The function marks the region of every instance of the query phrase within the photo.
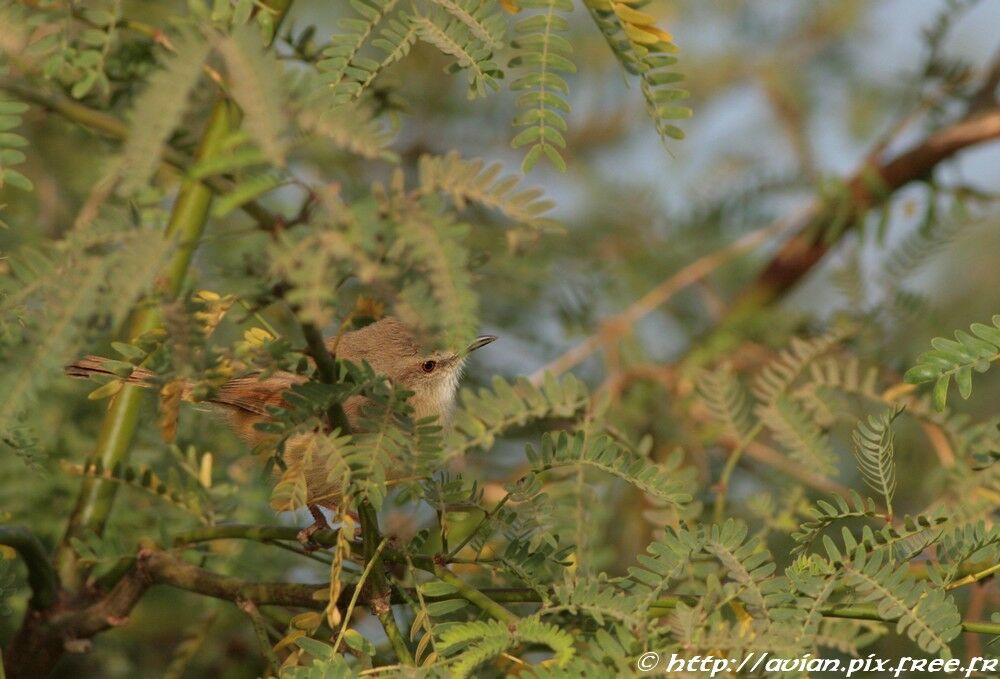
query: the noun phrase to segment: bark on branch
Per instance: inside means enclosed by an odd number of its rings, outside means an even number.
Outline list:
[[[28,605],[33,609],[43,610],[55,604],[59,588],[58,577],[42,545],[34,534],[25,526],[0,526],[0,544],[12,547],[25,563],[28,571],[28,582],[33,594]]]
[[[917,144],[887,161],[871,161],[862,166],[846,183],[846,191],[849,202],[846,206],[838,202],[825,205],[809,220],[801,224],[796,235],[790,238],[744,293],[731,312],[738,316],[746,312],[748,306],[755,307],[769,303],[785,293],[808,273],[832,247],[837,239],[831,239],[826,228],[836,220],[843,220],[848,227],[858,222],[866,211],[882,203],[903,186],[929,176],[938,164],[966,148],[1000,138],[1000,106],[994,108],[933,133]]]
[[[20,629],[4,653],[3,662],[9,679],[46,677],[67,650],[82,651],[87,649],[91,637],[110,628],[126,624],[132,610],[150,586],[161,584],[228,601],[249,600],[258,605],[281,605],[317,609],[324,609],[326,602],[314,598],[314,592],[328,589],[327,583],[310,584],[275,582],[252,582],[214,573],[185,562],[179,556],[166,552],[144,549],[136,559],[132,568],[110,591],[95,599],[80,602],[62,601],[45,609],[30,608]]]

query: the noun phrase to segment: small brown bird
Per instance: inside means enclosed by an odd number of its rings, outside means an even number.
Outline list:
[[[391,382],[412,392],[410,399],[415,419],[437,415],[444,421],[452,408],[464,365],[469,353],[496,340],[492,335],[480,336],[462,351],[423,352],[413,333],[399,319],[387,317],[363,328],[327,340],[327,346],[338,358],[358,363],[366,360],[376,372],[387,377]],[[207,402],[220,409],[239,436],[255,447],[266,444],[270,436],[254,426],[269,419],[268,406],[288,407],[283,394],[293,385],[307,381],[305,376],[279,371],[265,377],[254,373],[227,380]],[[336,480],[328,479],[324,468],[306,469],[305,474],[307,489],[307,504],[334,507],[339,499]],[[108,359],[88,355],[65,369],[68,375],[79,378],[115,374],[105,365]],[[286,443],[284,461],[290,466],[301,460],[310,435],[292,436]],[[355,426],[365,399],[355,395],[342,404],[349,422]],[[130,383],[149,387],[154,373],[137,366],[125,380]],[[183,394],[184,400],[191,400],[190,387]]]

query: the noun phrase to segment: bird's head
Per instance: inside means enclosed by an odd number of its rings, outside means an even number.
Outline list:
[[[425,351],[407,326],[396,318],[386,317],[361,329],[344,334],[337,343],[336,353],[339,358],[356,362],[367,361],[377,373],[385,375],[393,383],[415,393],[410,399],[416,419],[433,415],[446,418],[452,407],[467,357],[471,352],[496,340],[494,335],[479,336],[469,346],[459,350]]]

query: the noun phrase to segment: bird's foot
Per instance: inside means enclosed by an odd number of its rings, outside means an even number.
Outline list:
[[[308,505],[308,509],[312,515],[314,520],[312,524],[298,532],[296,537],[306,552],[315,552],[323,546],[313,541],[312,536],[316,533],[322,530],[331,529],[324,515],[317,505]]]

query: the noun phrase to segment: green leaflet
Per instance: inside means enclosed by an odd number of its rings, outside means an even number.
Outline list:
[[[529,172],[544,154],[558,170],[565,171],[566,165],[560,151],[567,146],[563,133],[568,128],[563,115],[571,110],[567,98],[570,86],[561,74],[575,72],[576,68],[571,59],[573,48],[569,41],[559,34],[568,32],[568,22],[562,15],[573,10],[573,4],[568,0],[527,0],[521,3],[524,16],[515,26],[516,37],[511,43],[518,53],[509,63],[509,67],[520,69],[523,74],[511,83],[510,90],[523,92],[516,101],[520,112],[514,120],[514,125],[524,129],[513,138],[511,145],[515,148],[529,147],[522,163],[522,171]],[[540,10],[532,15],[523,10]]]
[[[730,366],[724,365],[712,372],[704,372],[697,381],[699,394],[713,418],[721,424],[734,441],[741,442],[750,434],[754,426],[755,420],[753,412],[754,406],[753,398],[740,380],[734,375]]]
[[[122,155],[120,192],[127,196],[135,194],[146,185],[159,164],[165,145],[180,121],[186,107],[189,95],[201,76],[203,64],[208,56],[210,45],[201,35],[193,31],[182,33],[175,38],[177,50],[164,58],[164,66],[150,77],[141,95],[137,98],[130,115],[132,121]]]
[[[0,97],[0,191],[7,185],[26,191],[31,191],[33,186],[30,180],[24,175],[13,169],[13,166],[23,163],[26,157],[20,149],[28,145],[27,139],[12,131],[21,124],[21,115],[28,110],[28,106],[22,102],[13,101]],[[4,224],[0,219],[0,225]]]
[[[675,505],[682,505],[692,501],[693,470],[681,470],[674,468],[661,467],[617,445],[605,436],[589,437],[580,432],[571,437],[565,431],[557,434],[548,433],[543,436],[541,449],[536,450],[528,445],[527,452],[528,459],[536,473],[562,466],[584,465],[596,468],[625,480],[644,492]]]
[[[869,554],[860,547],[852,553],[843,555],[827,538],[825,544],[830,558],[843,564],[846,570],[843,581],[855,591],[861,602],[874,603],[883,618],[897,621],[896,631],[907,634],[924,652],[938,654],[944,658],[951,658],[949,642],[961,632],[961,617],[953,600],[944,590],[931,588],[908,575],[906,564],[895,566],[884,558],[884,552],[879,551]]]
[[[885,500],[889,516],[892,516],[892,501],[896,488],[896,473],[894,457],[894,440],[891,424],[903,409],[895,408],[877,417],[870,415],[867,422],[860,421],[853,435],[856,462],[866,483],[882,496]]]
[[[938,337],[930,341],[933,349],[918,356],[916,364],[905,373],[904,380],[913,385],[934,381],[933,402],[938,411],[944,410],[951,382],[953,378],[963,399],[968,399],[972,390],[972,372],[986,372],[994,361],[1000,358],[1000,314],[992,316],[992,325],[973,323],[970,327],[970,332],[956,330],[954,340]]]
[[[449,195],[457,210],[463,210],[472,202],[497,211],[526,228],[536,231],[558,231],[562,228],[557,222],[544,216],[555,204],[543,198],[542,190],[536,188],[518,189],[522,178],[514,174],[503,175],[501,163],[486,164],[483,160],[463,160],[456,151],[443,156],[422,155],[418,165],[421,189],[424,193],[443,192]]]
[[[498,81],[504,74],[493,60],[492,48],[477,37],[463,20],[454,18],[440,9],[424,15],[416,14],[411,18],[418,37],[455,59],[448,72],[466,71],[469,85],[468,94],[469,99],[486,96],[489,90],[497,91],[500,87]]]
[[[253,25],[244,25],[234,30],[232,34],[219,40],[217,46],[225,61],[231,84],[233,96],[244,114],[244,126],[271,163],[278,167],[284,166],[288,143],[286,136],[289,123],[283,105],[287,98],[284,88],[285,74],[273,52],[266,50],[258,30]]]

